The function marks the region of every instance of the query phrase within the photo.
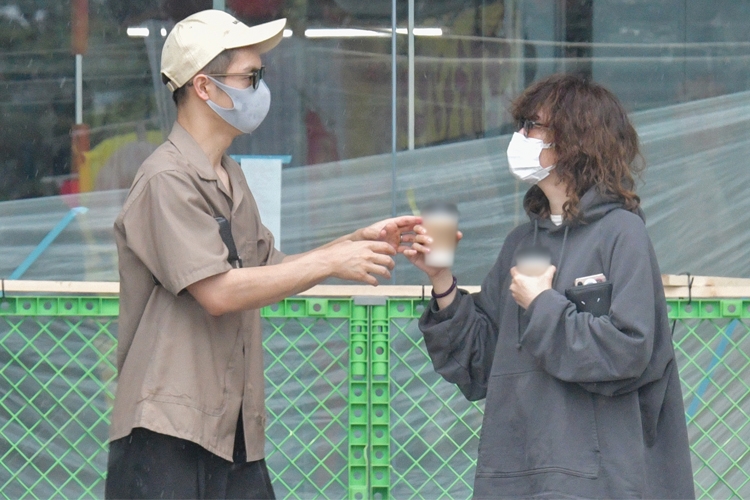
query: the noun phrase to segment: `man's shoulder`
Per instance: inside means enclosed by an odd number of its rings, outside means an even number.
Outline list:
[[[167,140],[145,160],[141,166],[137,174],[132,187],[136,188],[139,184],[143,186],[157,177],[163,179],[173,177],[182,178],[192,176],[196,170],[190,167],[190,162],[174,144]]]
[[[124,215],[149,187],[153,185],[155,179],[159,179],[159,185],[169,182],[170,178],[180,183],[184,182],[190,171],[188,161],[170,141],[166,141],[157,148],[143,163],[138,170],[122,209],[120,216]]]
[[[148,179],[162,172],[175,171],[179,171],[186,172],[189,164],[187,159],[182,155],[177,147],[170,141],[166,141],[159,146],[143,163],[136,174],[136,180],[140,177],[144,177]]]

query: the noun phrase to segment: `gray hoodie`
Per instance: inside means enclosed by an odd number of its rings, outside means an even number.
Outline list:
[[[498,258],[477,295],[460,291],[452,305],[439,311],[434,299],[418,323],[435,369],[448,381],[456,384],[469,400],[486,399],[474,489],[474,498],[695,498],[684,409],[660,272],[642,215],[624,210],[620,202],[591,188],[580,200],[581,221],[565,221],[560,227],[531,213],[531,222],[518,227],[508,235]],[[552,289],[542,292],[525,311],[514,302],[509,289],[517,249],[534,241],[550,249],[557,269]],[[581,311],[564,295],[576,278],[602,273],[612,285],[610,314],[597,317]]]

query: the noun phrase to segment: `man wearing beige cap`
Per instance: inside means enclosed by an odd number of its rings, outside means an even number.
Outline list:
[[[177,120],[169,137],[140,167],[115,226],[121,286],[117,365],[119,376],[110,432],[110,452],[105,497],[110,498],[274,498],[264,459],[265,418],[263,364],[259,308],[304,290],[331,276],[376,285],[378,276],[389,278],[402,233],[410,231],[420,218],[404,217],[384,220],[301,255],[286,256],[275,249],[273,236],[261,223],[256,205],[238,164],[224,153],[235,137],[252,131],[262,122],[270,106],[270,91],[265,84],[260,56],[280,43],[285,19],[248,27],[223,11],[210,10],[195,14],[178,23],[166,39],[162,55],[162,76],[177,103]]]

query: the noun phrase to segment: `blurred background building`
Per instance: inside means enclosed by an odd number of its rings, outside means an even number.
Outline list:
[[[222,8],[251,24],[286,16],[288,23],[283,42],[263,59],[273,98],[269,116],[256,133],[236,139],[231,154],[292,156],[284,168],[281,248],[288,252],[302,250],[370,220],[412,210],[436,195],[459,202],[467,235],[462,245],[464,272],[477,284],[493,261],[508,230],[523,220],[519,208],[524,189],[508,176],[503,152],[513,128],[508,110],[511,100],[536,79],[561,71],[586,75],[615,91],[638,124],[649,167],[641,189],[655,245],[666,271],[750,276],[750,238],[745,224],[749,210],[740,186],[748,177],[744,162],[750,149],[746,93],[750,87],[750,0],[140,0],[5,0],[0,7],[0,274],[7,277],[70,208],[86,204],[91,210],[76,220],[25,276],[88,279],[117,279],[110,227],[137,167],[168,134],[176,112],[158,73],[161,45],[174,23],[201,9]],[[405,270],[396,280],[413,281],[422,277]]]
[[[306,250],[381,218],[415,211],[435,198],[457,202],[463,234],[454,269],[461,285],[481,285],[511,228],[527,220],[520,203],[528,187],[509,175],[505,152],[514,127],[508,111],[511,102],[529,83],[555,72],[576,72],[612,88],[624,103],[638,131],[647,168],[638,187],[662,273],[750,277],[750,0],[0,0],[0,276],[5,296],[9,279],[118,281],[117,258],[112,227],[138,166],[168,135],[175,117],[174,103],[159,77],[160,53],[166,35],[177,21],[206,8],[226,9],[250,24],[286,17],[289,21],[283,42],[263,58],[273,103],[268,117],[255,133],[235,139],[231,154],[283,157],[279,248],[288,254]],[[102,497],[108,416],[114,367],[101,359],[114,350],[117,322],[113,317],[69,317],[59,302],[59,316],[47,317],[41,298],[34,316],[8,317],[0,348],[0,496],[51,498]],[[332,487],[330,496],[344,498],[353,473],[345,466],[353,429],[347,407],[348,319],[315,315],[311,318],[278,319],[266,333],[270,442],[283,452],[268,455],[278,497],[317,498],[303,476]],[[676,335],[699,497],[750,498],[746,325],[733,299],[725,312],[716,303],[685,307],[682,319]],[[453,386],[439,381],[424,353],[415,323],[405,317],[388,323],[389,367],[391,421],[392,498],[466,497],[470,493],[480,413],[468,408]],[[394,284],[428,284],[424,275],[398,256]]]

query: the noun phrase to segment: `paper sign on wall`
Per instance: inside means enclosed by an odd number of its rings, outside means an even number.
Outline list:
[[[238,159],[251,191],[257,203],[262,222],[273,234],[275,241],[275,246],[279,249],[281,238],[281,186],[282,164],[288,162],[288,157],[280,156],[240,156]]]

